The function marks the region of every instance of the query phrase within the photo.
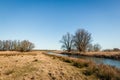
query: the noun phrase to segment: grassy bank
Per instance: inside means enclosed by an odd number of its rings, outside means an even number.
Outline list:
[[[95,63],[81,59],[78,59],[66,57],[58,56],[47,54],[45,55],[47,55],[54,59],[58,59],[64,62],[70,63],[72,65],[78,68],[83,69],[82,72],[85,76],[93,76],[97,78],[99,79],[97,80],[120,80],[120,75],[119,77],[120,73],[120,69],[118,69],[114,67],[112,67],[108,65],[102,65],[104,64],[96,65]]]
[[[59,54],[63,54],[74,55],[79,55],[84,56],[93,57],[106,58],[113,59],[120,60],[120,52],[80,52],[82,53],[76,52],[62,52]]]
[[[92,79],[88,79],[85,75],[84,76],[81,72],[79,68],[69,65],[69,64],[62,61],[58,59],[54,59],[50,57],[43,54],[42,53],[41,51],[23,52],[25,53],[21,52],[6,51],[4,52],[0,52],[0,80],[94,80]]]

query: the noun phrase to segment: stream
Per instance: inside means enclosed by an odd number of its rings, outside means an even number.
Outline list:
[[[86,56],[74,55],[61,54],[50,52],[47,53],[50,54],[60,56],[65,56],[70,57],[79,58],[92,61],[96,63],[97,64],[103,64],[107,65],[114,66],[117,68],[120,68],[120,60],[109,59],[107,58],[102,58],[90,57]]]

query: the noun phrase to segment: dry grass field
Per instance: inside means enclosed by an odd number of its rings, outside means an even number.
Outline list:
[[[73,66],[72,66],[68,63],[63,62],[58,59],[53,59],[50,57],[43,54],[39,51],[27,52],[19,53],[21,52],[12,52],[7,51],[3,52],[0,52],[0,80],[89,80],[91,79],[82,74],[81,69],[77,68]]]
[[[92,62],[80,59],[71,58],[67,57],[63,57],[47,54],[45,53],[47,52],[39,51],[23,52],[7,51],[3,51],[5,52],[0,52],[0,80],[120,80],[120,70],[106,65],[97,65]]]

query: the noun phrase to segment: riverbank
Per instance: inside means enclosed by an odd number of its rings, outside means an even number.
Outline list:
[[[120,52],[84,52],[86,53],[80,52],[82,53],[76,52],[59,52],[59,54],[63,54],[72,55],[76,55],[85,56],[92,57],[105,58],[113,59],[120,60]]]
[[[81,72],[85,75],[91,77],[89,76],[95,77],[92,79],[97,80],[120,80],[120,75],[119,77],[120,73],[120,69],[113,67],[112,67],[108,65],[102,65],[104,64],[97,65],[94,63],[93,62],[81,59],[67,57],[52,55],[53,54],[48,54],[44,53],[54,59],[56,59],[56,58],[64,62],[66,62],[73,66],[77,67],[77,68],[81,69]]]

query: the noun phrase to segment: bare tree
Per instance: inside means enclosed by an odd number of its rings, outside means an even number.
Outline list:
[[[13,47],[12,42],[12,40],[8,40],[9,45],[9,49],[11,52],[12,49],[12,45]]]
[[[7,41],[3,40],[3,51],[6,51],[6,42]]]
[[[3,41],[0,40],[0,49],[2,52],[3,48]]]
[[[18,44],[17,46],[18,41],[16,40],[15,39],[12,43],[12,47],[13,45],[12,50],[14,51],[18,50]]]
[[[72,48],[73,44],[73,36],[69,33],[67,31],[67,34],[62,36],[62,39],[60,41],[63,45],[62,44],[62,48],[67,49],[68,52],[70,52]]]
[[[100,44],[94,44],[93,49],[94,47],[94,51],[100,51],[101,49],[101,48]]]
[[[6,40],[4,46],[5,46],[5,50],[8,50],[6,51],[10,50],[11,44],[10,40]]]
[[[87,49],[87,51],[91,52],[89,51],[94,51],[94,48],[92,44],[88,44]]]
[[[89,43],[91,42],[91,34],[87,31],[83,29],[78,29],[75,34],[74,38],[75,46],[81,53],[81,51],[85,52]]]
[[[23,40],[22,42],[21,40],[20,47],[20,51],[24,52],[32,50],[33,47],[34,49],[34,44],[30,42],[27,40]]]
[[[35,46],[33,43],[29,42],[28,45],[28,51],[32,50]]]

